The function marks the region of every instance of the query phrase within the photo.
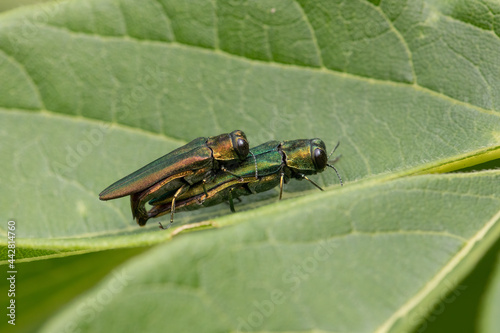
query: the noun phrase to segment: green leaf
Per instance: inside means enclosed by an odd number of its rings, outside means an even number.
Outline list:
[[[483,315],[481,319],[481,330],[484,332],[495,332],[500,326],[500,321],[497,314],[500,312],[500,257],[497,253],[496,268],[488,284],[488,288],[489,290],[486,298],[483,304]]]
[[[43,331],[52,332],[68,329],[84,332],[133,331],[140,325],[144,331],[160,331],[166,328],[170,331],[214,332],[227,331],[330,331],[338,332],[385,331],[405,331],[419,322],[427,308],[459,281],[500,235],[500,194],[494,181],[499,179],[500,171],[465,174],[423,176],[382,183],[360,184],[341,191],[332,191],[290,200],[240,215],[238,223],[232,227],[186,235],[137,257],[112,275],[54,319]]]
[[[317,280],[302,291],[308,295],[295,295],[282,311],[295,314],[290,329],[324,327],[319,304],[331,310],[331,318],[343,318],[336,330],[390,330],[415,326],[426,310],[407,320],[412,311],[439,302],[432,295],[444,292],[439,273],[454,262],[453,279],[462,278],[482,256],[496,230],[498,173],[483,172],[466,176],[412,178],[407,176],[467,168],[500,158],[500,46],[499,3],[491,0],[454,1],[436,0],[396,1],[180,1],[83,0],[61,1],[0,14],[0,154],[2,161],[0,208],[5,224],[0,225],[1,264],[7,264],[7,220],[16,221],[16,260],[27,262],[74,255],[78,261],[81,253],[156,244],[170,239],[172,230],[160,233],[154,220],[142,229],[133,223],[127,198],[101,203],[97,194],[109,184],[196,137],[215,135],[237,129],[245,131],[252,147],[266,141],[320,137],[330,150],[340,140],[338,169],[346,184],[341,191],[332,171],[311,177],[327,190],[322,194],[305,182],[290,182],[285,189],[285,202],[277,203],[277,190],[244,199],[233,215],[225,205],[176,215],[176,225],[210,221],[219,226],[233,227],[186,236],[191,241],[167,242],[163,251],[177,253],[181,273],[200,262],[210,244],[217,244],[216,252],[244,237],[239,232],[264,235],[272,224],[288,240],[291,259],[303,251],[301,240],[310,236],[313,245],[322,239],[310,225],[329,234],[346,234],[342,244],[352,262],[334,261],[327,267],[346,274],[328,275],[330,284]],[[250,247],[246,252],[219,264],[232,273],[231,263],[253,262],[247,269],[258,292],[278,283],[271,274],[257,278],[257,271],[274,272],[290,262],[279,253],[269,254]],[[412,221],[424,233],[394,234],[394,239],[354,237],[354,226],[386,230],[405,230],[405,221]],[[236,288],[211,294],[234,305],[237,314],[249,314],[248,293],[239,295]],[[177,319],[199,317],[200,326],[210,322],[210,313],[196,314],[206,303],[189,308],[168,303]],[[424,183],[436,192],[413,201],[385,192],[397,188],[425,188]],[[488,190],[496,211],[475,206],[482,200],[466,192],[470,187],[473,194]],[[419,258],[408,271],[395,269],[396,255]],[[356,289],[358,269],[373,290]],[[448,193],[447,182],[457,185],[456,191],[469,199],[459,200]],[[355,297],[345,300],[334,294],[340,285]],[[139,327],[164,321],[147,316],[137,322]],[[488,241],[477,240],[477,247],[464,251],[480,231]],[[228,330],[237,318],[227,317],[217,323]],[[342,211],[343,225],[328,223]],[[196,286],[197,276],[189,273],[186,282]],[[339,204],[350,198],[356,210]],[[133,319],[128,308],[115,313]],[[263,245],[273,246],[273,240],[262,236]],[[285,325],[265,322],[278,331]],[[379,301],[388,297],[386,307],[379,307]],[[358,307],[368,318],[359,320]],[[170,277],[159,270],[158,280]],[[269,258],[283,259],[277,264]]]
[[[100,280],[112,271],[112,269],[131,257],[144,251],[143,247],[142,248],[124,249],[102,251],[79,255],[54,257],[49,259],[16,264],[16,272],[15,287],[16,297],[2,297],[0,304],[4,310],[9,306],[10,299],[14,299],[16,306],[16,325],[12,326],[5,321],[0,322],[0,331],[9,332],[9,327],[14,332],[36,332],[44,322],[54,314],[65,307],[72,299],[93,286]]]
[[[382,180],[417,173],[455,169],[498,157],[500,153],[500,116],[493,106],[500,103],[498,75],[500,44],[495,35],[440,12],[432,2],[413,2],[408,6],[396,3],[385,3],[381,7],[364,2],[334,3],[250,2],[166,2],[146,1],[139,10],[133,1],[78,1],[61,3],[3,14],[0,29],[2,84],[5,89],[0,90],[0,117],[3,124],[1,154],[8,157],[0,178],[6,189],[0,208],[8,217],[18,221],[18,245],[27,259],[38,256],[28,250],[65,251],[151,244],[166,238],[154,228],[139,230],[132,221],[126,198],[105,203],[98,201],[97,194],[112,182],[197,136],[209,136],[240,128],[246,132],[253,146],[271,139],[322,138],[330,148],[340,140],[342,158],[337,166],[346,182],[378,177]],[[325,187],[337,182],[332,173],[317,177]],[[304,191],[308,186],[290,185],[288,189]],[[480,54],[469,54],[480,47]],[[470,38],[462,43],[456,39]]]
[[[483,331],[480,325],[480,321],[483,316],[483,308],[482,303],[489,293],[488,287],[496,265],[496,259],[500,250],[500,239],[497,239],[496,243],[482,256],[481,260],[477,262],[473,270],[468,276],[460,281],[455,287],[450,284],[446,287],[445,295],[439,298],[439,302],[435,304],[422,321],[411,333],[423,332],[430,333],[453,332],[457,331],[464,332],[468,332]]]

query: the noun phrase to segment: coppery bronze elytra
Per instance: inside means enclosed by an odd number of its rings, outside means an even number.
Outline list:
[[[98,195],[101,200],[110,200],[130,195],[132,214],[140,226],[145,226],[148,217],[145,207],[147,202],[164,194],[172,192],[176,193],[176,197],[188,190],[190,186],[197,183],[204,184],[210,182],[217,173],[227,168],[232,167],[246,158],[249,152],[249,145],[245,134],[239,130],[229,133],[207,138],[200,137],[152,162],[109,186]]]

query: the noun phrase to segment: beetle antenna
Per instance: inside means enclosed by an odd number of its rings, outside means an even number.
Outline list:
[[[340,182],[340,185],[343,186],[343,183],[339,173],[338,172],[336,168],[332,165],[327,163],[327,166],[332,168],[335,171]]]
[[[333,164],[337,162],[342,156],[343,155],[339,155],[332,160],[328,161],[330,164]]]
[[[255,179],[258,179],[258,170],[256,158],[254,154],[250,151],[248,152],[253,156],[255,165]]]
[[[336,150],[339,146],[340,145],[340,141],[338,141],[336,145],[330,154],[328,156],[328,160],[330,157]]]

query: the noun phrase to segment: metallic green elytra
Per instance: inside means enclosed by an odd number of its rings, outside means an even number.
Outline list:
[[[136,171],[112,184],[99,194],[100,200],[108,200],[131,195],[131,207],[133,216],[139,225],[143,226],[148,218],[145,205],[148,201],[170,192],[181,193],[187,191],[190,186],[196,183],[204,184],[211,181],[218,172],[234,166],[246,158],[249,152],[249,145],[245,134],[240,129],[230,133],[206,138],[202,136],[148,164]]]
[[[148,218],[154,218],[170,213],[171,217],[170,223],[173,223],[173,216],[175,211],[195,210],[204,207],[212,206],[220,203],[229,201],[231,209],[234,212],[233,198],[267,191],[279,185],[280,189],[279,200],[282,196],[283,184],[288,182],[292,178],[299,179],[306,179],[321,190],[323,189],[306,176],[322,172],[328,166],[334,169],[342,186],[342,181],[337,171],[333,165],[329,164],[324,142],[319,139],[310,139],[312,140],[271,141],[250,149],[250,155],[240,164],[233,167],[229,173],[218,173],[209,186],[204,187],[200,183],[190,187],[187,191],[181,194],[169,192],[148,202],[153,206],[148,213]],[[334,150],[338,147],[338,143]]]

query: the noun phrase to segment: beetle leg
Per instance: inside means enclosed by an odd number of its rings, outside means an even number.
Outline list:
[[[231,188],[229,191],[229,203],[231,211],[231,212],[235,213],[234,202],[233,203],[232,193],[233,189]]]
[[[202,184],[202,185],[204,193],[206,196],[207,198],[208,196],[208,192],[207,192],[205,184],[206,184],[206,180],[204,178]]]
[[[283,185],[284,181],[284,177],[285,175],[284,170],[282,170],[280,176],[280,189],[279,200],[283,199],[282,198]]]
[[[230,174],[231,175],[239,179],[240,182],[242,182],[245,180],[242,177],[234,173],[233,173],[223,166],[221,168],[222,172],[223,171]]]
[[[307,180],[315,186],[320,190],[323,191],[323,190],[320,186],[310,179],[305,175],[303,174],[299,174],[302,178]]]
[[[137,222],[140,226],[144,226],[149,218],[148,214],[145,207],[146,203],[152,199],[152,197],[160,195],[159,192],[163,191],[165,186],[174,182],[179,182],[183,174],[179,174],[165,179],[159,182],[140,192],[134,193],[130,195],[131,203],[131,208],[133,216]]]
[[[170,224],[165,228],[164,228],[160,222],[159,221],[160,227],[161,229],[168,229],[173,223],[173,219],[175,211],[175,202],[177,198],[178,197],[184,193],[189,187],[189,185],[188,184],[184,184],[177,190],[173,197],[171,204],[171,213]]]
[[[140,226],[144,226],[149,218],[145,207],[146,203],[150,200],[151,195],[153,195],[160,187],[155,185],[141,192],[135,193],[130,196],[132,213],[137,222]]]

